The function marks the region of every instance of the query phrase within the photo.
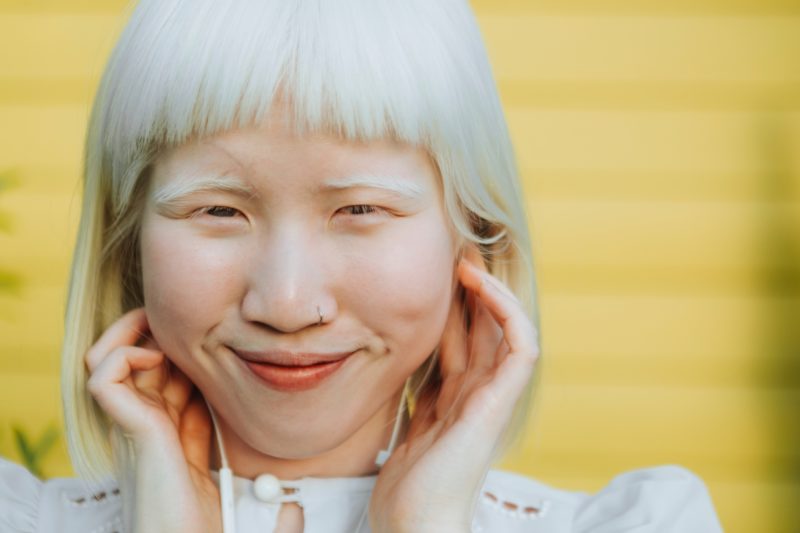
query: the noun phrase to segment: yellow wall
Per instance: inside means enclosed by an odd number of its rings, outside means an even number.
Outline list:
[[[797,532],[800,497],[800,408],[800,270],[800,192],[800,7],[795,0],[707,0],[664,2],[621,0],[475,0],[475,6],[499,82],[528,195],[540,277],[544,348],[542,384],[525,448],[502,465],[568,489],[597,490],[619,471],[655,464],[678,463],[691,468],[706,480],[727,532]],[[0,174],[9,171],[18,185],[0,194],[0,230],[10,221],[9,233],[0,231],[0,276],[12,271],[21,282],[15,292],[0,294],[0,454],[17,459],[10,427],[18,423],[35,437],[51,421],[59,423],[57,361],[68,262],[79,206],[76,194],[88,107],[105,60],[124,21],[121,0],[0,0]],[[47,476],[71,474],[62,442],[44,465]]]

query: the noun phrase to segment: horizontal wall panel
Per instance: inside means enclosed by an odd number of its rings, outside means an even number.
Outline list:
[[[634,384],[642,386],[739,387],[750,386],[759,381],[768,382],[766,364],[777,364],[766,360],[760,369],[752,362],[753,352],[739,355],[717,354],[699,357],[690,353],[676,351],[667,356],[646,351],[631,356],[617,355],[602,355],[587,351],[579,354],[559,352],[554,346],[557,342],[545,344],[538,370],[549,383],[555,385],[574,385],[583,384],[590,386],[600,384],[612,386],[621,386]],[[545,330],[551,339],[553,330]],[[800,374],[800,363],[795,368]]]
[[[700,201],[721,202],[744,202],[761,201],[800,202],[800,188],[794,185],[800,183],[800,172],[766,176],[764,172],[709,173],[688,169],[669,172],[658,170],[618,170],[610,168],[602,170],[542,169],[532,168],[521,168],[521,176],[530,201],[554,200],[571,200],[637,202],[661,201],[666,202]],[[779,190],[782,183],[786,185],[784,190]],[[537,162],[528,160],[534,166]]]
[[[3,78],[50,78],[57,77],[73,79],[79,77],[98,79],[106,61],[125,21],[120,15],[114,14],[50,14],[46,16],[35,14],[3,14],[0,9],[0,50],[6,51],[0,55],[0,72]]]
[[[748,80],[769,83],[800,80],[795,60],[800,52],[800,17],[722,17],[586,16],[516,14],[510,15],[483,15],[479,21],[496,74],[499,79],[692,80],[708,82]],[[0,71],[7,77],[97,77],[125,20],[116,14],[65,14],[42,17],[35,14],[4,14],[0,13],[0,50],[25,50],[24,54],[0,55]]]
[[[800,14],[800,8],[795,0],[702,0],[674,0],[668,3],[655,0],[476,0],[470,0],[470,5],[479,13],[507,12],[516,14],[525,13],[577,13],[582,15],[591,14],[656,14],[660,15],[681,14],[723,15],[728,14]],[[19,3],[24,0],[12,0]],[[98,0],[81,0],[87,2]],[[68,0],[57,0],[62,3]]]
[[[42,107],[0,105],[0,124],[13,124],[13,127],[0,127],[0,145],[3,149],[0,153],[0,167],[1,171],[12,170],[17,166],[40,165],[46,161],[46,165],[69,168],[82,168],[84,138],[89,112],[87,108],[75,105]]]
[[[92,103],[99,80],[86,78],[68,78],[62,77],[40,78],[10,78],[0,71],[0,104],[4,105],[13,104],[44,106],[70,104],[79,105],[88,109]]]
[[[0,374],[23,374],[27,376],[57,376],[60,370],[61,339],[42,339],[35,345],[21,345],[12,338],[0,339]],[[4,320],[0,318],[0,324]]]
[[[506,110],[516,107],[594,109],[646,109],[679,111],[688,109],[709,110],[752,110],[775,111],[797,109],[800,105],[800,81],[782,82],[754,82],[747,80],[720,82],[708,82],[661,80],[610,81],[605,80],[517,80],[499,79],[498,90]],[[8,94],[18,94],[22,98],[21,91],[10,88]]]
[[[717,296],[698,297],[659,295],[568,295],[546,294],[541,298],[543,343],[546,348],[571,358],[588,357],[635,358],[644,356],[659,359],[689,357],[697,359],[709,358],[722,365],[728,359],[750,360],[754,367],[769,364],[768,358],[779,355],[769,353],[771,343],[788,343],[793,337],[792,330],[782,331],[781,318],[785,321],[800,305],[800,298],[733,297]]]
[[[126,6],[135,3],[135,0],[4,0],[0,6],[0,13],[7,12],[15,12],[46,15],[75,12],[79,13],[86,12],[99,12],[122,13]]]
[[[534,244],[541,264],[599,266],[624,265],[628,267],[681,269],[752,265],[793,264],[791,250],[769,249],[768,243],[791,235],[791,229],[800,225],[800,203],[787,205],[747,203],[707,202],[660,202],[542,201],[530,203],[528,209],[532,220]]]
[[[500,79],[595,80],[690,80],[708,82],[749,80],[765,83],[799,81],[800,75],[796,63],[800,50],[800,17],[743,17],[598,16],[522,15],[517,13],[508,15],[488,15],[481,18],[480,23],[495,75]]]
[[[537,279],[541,292],[554,295],[576,295],[618,297],[641,294],[652,296],[662,294],[689,298],[713,296],[763,296],[765,291],[775,295],[777,290],[788,295],[797,293],[787,288],[768,287],[768,276],[794,275],[800,268],[787,265],[764,266],[752,265],[683,268],[629,265],[568,265],[550,264],[536,259],[535,267]]]
[[[67,290],[66,283],[58,286],[37,286],[23,287],[19,296],[0,295],[0,357],[12,359],[14,351],[35,348],[50,349],[61,344],[63,333],[63,319]]]
[[[796,446],[800,428],[792,428],[793,440],[772,426],[779,421],[789,425],[800,408],[800,392],[777,389],[689,387],[616,387],[577,385],[554,385],[542,384],[525,446],[532,454],[536,451],[606,456],[611,453],[621,455],[668,457],[673,454],[707,455],[732,460],[761,460],[766,467],[773,461],[800,461],[800,451]]]
[[[508,120],[520,168],[540,175],[550,171],[606,174],[620,171],[634,179],[637,174],[644,180],[653,172],[668,174],[752,176],[759,181],[778,175],[800,175],[800,111],[775,115],[742,112],[682,111],[639,111],[536,109],[515,108],[508,113]]]
[[[0,419],[3,423],[10,422],[25,424],[32,420],[39,420],[45,423],[53,422],[61,425],[60,398],[60,390],[59,379],[57,375],[37,375],[3,372],[0,376]]]
[[[23,163],[18,161],[3,167],[0,171],[11,181],[7,189],[0,191],[0,206],[9,204],[8,198],[12,195],[34,195],[33,201],[40,195],[48,195],[57,197],[62,204],[80,207],[80,196],[82,189],[82,161],[76,161],[74,165],[56,164],[51,164],[47,161],[28,161]],[[20,197],[14,200],[19,201]]]

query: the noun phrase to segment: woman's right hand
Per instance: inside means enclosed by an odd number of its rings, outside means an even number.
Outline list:
[[[152,338],[144,309],[138,308],[125,314],[107,329],[87,353],[85,359],[90,375],[87,385],[89,391],[101,407],[133,442],[136,456],[136,490],[135,531],[139,533],[218,533],[222,530],[218,489],[210,474],[209,463],[212,428],[211,418],[202,396],[184,373],[171,363]]]

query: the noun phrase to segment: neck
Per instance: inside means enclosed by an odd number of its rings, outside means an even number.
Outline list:
[[[251,479],[266,473],[285,480],[292,480],[304,477],[348,477],[375,475],[379,470],[375,463],[377,454],[388,447],[393,429],[397,407],[402,391],[388,401],[361,427],[337,447],[317,455],[305,458],[291,459],[270,456],[255,449],[242,440],[222,419],[218,419],[229,465],[234,475]],[[215,437],[213,438],[211,466],[217,470],[220,466],[220,455]]]

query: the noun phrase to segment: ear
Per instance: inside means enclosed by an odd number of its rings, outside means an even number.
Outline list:
[[[465,260],[478,267],[480,270],[488,272],[488,267],[483,256],[480,251],[479,247],[474,243],[470,241],[465,242],[462,246],[458,257],[463,257]]]

